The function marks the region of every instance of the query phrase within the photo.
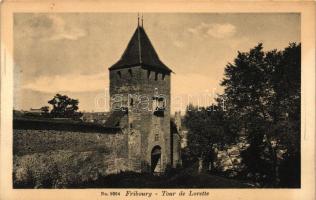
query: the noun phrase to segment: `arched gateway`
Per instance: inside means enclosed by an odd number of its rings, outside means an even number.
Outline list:
[[[151,172],[154,173],[158,173],[162,172],[161,163],[161,147],[157,145],[158,146],[153,147],[152,151],[151,152]]]

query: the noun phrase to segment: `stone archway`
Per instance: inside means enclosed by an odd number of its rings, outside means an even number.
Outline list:
[[[161,149],[161,148],[158,144],[157,146],[154,146],[151,152],[151,172],[154,173],[160,173],[162,172]]]

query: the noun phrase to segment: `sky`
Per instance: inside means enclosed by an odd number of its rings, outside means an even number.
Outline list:
[[[54,14],[38,13],[16,13],[14,19],[14,109],[20,109],[27,110],[48,105],[47,101],[57,93],[65,94],[72,98],[79,99],[79,110],[84,111],[106,111],[107,109],[109,79],[108,68],[120,58],[137,26],[137,13],[58,13]],[[189,101],[197,105],[210,105],[216,95],[222,93],[223,89],[220,85],[226,65],[234,60],[238,51],[247,51],[259,43],[263,43],[264,50],[283,49],[291,42],[300,42],[300,15],[293,13],[240,14],[226,13],[143,13],[144,23],[144,28],[160,58],[166,65],[174,71],[171,81],[171,111],[184,110]]]

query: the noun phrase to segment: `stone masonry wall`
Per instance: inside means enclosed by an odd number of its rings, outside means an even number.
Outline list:
[[[165,106],[164,116],[158,116],[154,115],[152,110],[142,113],[142,118],[146,120],[141,121],[142,132],[143,138],[142,153],[145,157],[147,162],[150,163],[151,161],[151,154],[152,150],[156,145],[161,147],[162,170],[164,171],[167,167],[171,165],[171,145],[170,122],[170,75],[165,74],[163,79],[163,74],[152,71],[151,70],[149,78],[147,70],[141,70],[142,74],[141,83],[143,86],[141,89],[141,93],[146,94],[150,97],[153,97],[155,94],[155,89],[157,89],[158,95],[163,95],[166,101]],[[152,108],[153,101],[151,99],[149,108]],[[158,141],[155,135],[158,133]],[[158,74],[157,79],[155,79],[156,73]]]
[[[108,152],[108,153],[116,151],[118,155],[123,156],[127,154],[125,147],[124,149],[120,148],[126,146],[126,142],[125,138],[126,136],[122,133],[110,134],[93,132],[89,133],[77,132],[64,131],[48,130],[20,130],[14,129],[13,133],[13,141],[14,153],[19,155],[28,154],[36,152],[45,152],[49,150],[62,150],[85,151],[93,151]]]
[[[140,67],[136,67],[110,71],[110,87],[111,105],[114,105],[114,102],[123,97],[122,106],[128,107],[128,114],[129,144],[129,157],[135,169],[146,171],[150,170],[151,158],[151,150],[158,144],[162,150],[162,168],[164,169],[171,164],[170,116],[170,75],[159,73],[156,80],[154,71],[150,72]],[[152,98],[155,94],[156,90],[160,94],[164,95],[166,100],[164,116],[162,117],[158,117],[153,114],[153,102]],[[115,95],[118,99],[113,99]],[[131,103],[131,98],[133,99],[133,103]],[[158,139],[156,135],[158,132]]]
[[[39,184],[49,178],[57,183],[68,185],[77,182],[82,182],[86,181],[97,180],[99,176],[104,176],[117,173],[124,171],[131,171],[128,164],[127,135],[122,132],[108,134],[95,132],[78,132],[47,130],[13,129],[13,148],[14,156],[13,165],[14,183],[20,183],[24,184],[32,180]]]

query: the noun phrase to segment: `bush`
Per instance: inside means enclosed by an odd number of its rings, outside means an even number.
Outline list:
[[[109,156],[95,151],[82,152],[62,151],[50,151],[52,152],[40,153],[36,153],[29,155],[19,156],[15,156],[14,159],[13,180],[14,188],[62,188],[77,185],[83,182],[96,181],[101,176],[105,176],[114,169],[120,168],[124,169],[124,162],[119,163],[120,166],[116,166],[113,161],[115,158]]]

